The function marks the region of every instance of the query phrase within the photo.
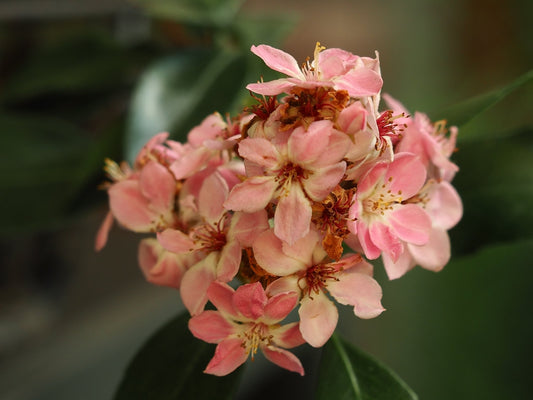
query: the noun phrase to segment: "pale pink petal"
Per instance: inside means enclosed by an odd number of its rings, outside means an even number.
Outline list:
[[[294,308],[298,302],[299,298],[298,294],[295,292],[290,292],[288,293],[281,293],[270,298],[265,306],[264,311],[264,316],[269,324],[273,324],[278,322],[284,319]]]
[[[201,187],[198,199],[198,209],[201,216],[205,218],[206,222],[212,224],[218,222],[225,211],[223,204],[227,197],[229,192],[228,186],[220,174],[215,172],[206,179]]]
[[[243,247],[252,247],[255,240],[263,231],[269,229],[268,218],[266,211],[264,209],[253,213],[236,212],[232,218],[232,227],[230,228],[230,232]]]
[[[211,303],[221,312],[229,315],[233,317],[239,317],[239,316],[233,304],[233,298],[235,291],[226,283],[215,281],[209,286],[207,293],[208,298]]]
[[[289,54],[281,50],[263,44],[258,46],[252,46],[251,51],[262,59],[268,67],[292,77],[304,80],[304,76],[296,60]]]
[[[338,163],[320,168],[314,171],[304,183],[304,188],[309,197],[315,201],[323,201],[337,185],[343,177],[346,169],[346,163],[343,161]]]
[[[332,301],[331,302],[321,290],[318,294],[312,293],[312,300],[308,297],[303,298],[299,309],[300,323],[300,330],[304,339],[313,347],[320,347],[324,345],[333,333],[336,327],[338,319],[338,312],[336,307]]]
[[[195,250],[195,245],[193,240],[189,236],[182,232],[178,230],[169,228],[157,234],[157,238],[160,244],[166,249],[177,254],[189,252]]]
[[[457,224],[461,218],[463,213],[463,208],[461,199],[456,191],[450,183],[445,181],[442,181],[435,185],[438,186],[429,192],[429,200],[426,206],[426,210],[431,217],[432,224],[437,227],[447,230],[451,228]]]
[[[259,265],[264,269],[271,274],[279,276],[286,276],[307,268],[306,264],[300,260],[288,256],[283,252],[282,241],[274,234],[272,230],[268,230],[259,235],[253,245],[254,256]]]
[[[397,206],[389,213],[388,220],[399,239],[418,245],[423,245],[429,240],[429,232],[431,228],[431,221],[428,215],[422,208],[415,204],[402,204]]]
[[[379,257],[381,253],[381,249],[375,244],[371,238],[369,229],[367,225],[362,222],[357,222],[357,229],[359,241],[367,258],[370,259],[375,259]]]
[[[373,96],[379,93],[383,85],[383,81],[379,73],[369,69],[363,68],[356,68],[334,80],[334,88],[338,90],[345,90],[353,97]]]
[[[274,231],[277,237],[290,244],[305,236],[309,231],[311,221],[312,211],[310,202],[306,197],[299,183],[292,183],[287,193],[282,194],[276,209],[274,219]]]
[[[207,148],[201,147],[196,149],[189,149],[189,151],[172,163],[169,168],[177,180],[188,178],[190,177],[205,167],[208,162],[213,156],[213,151]]]
[[[240,156],[258,165],[268,168],[274,168],[278,163],[280,158],[280,154],[271,142],[262,138],[246,138],[239,143],[238,151]]]
[[[404,250],[403,244],[398,238],[391,230],[390,227],[380,222],[374,222],[369,228],[370,238],[375,245],[380,249],[385,252],[389,254],[393,260],[397,260],[400,255]]]
[[[174,178],[167,168],[155,161],[150,161],[142,168],[139,178],[139,186],[142,193],[149,201],[152,208],[162,213],[167,213],[173,210],[174,206],[176,191],[176,182]]]
[[[156,216],[149,208],[149,203],[140,190],[138,180],[123,180],[112,185],[108,191],[109,197],[110,208],[113,215],[121,225],[135,232],[150,232],[154,227],[154,221]]]
[[[358,184],[357,189],[357,198],[364,198],[365,195],[367,195],[367,192],[374,191],[375,187],[385,175],[389,166],[389,164],[385,162],[378,162],[372,166],[366,173]]]
[[[336,130],[332,130],[329,136],[329,141],[327,145],[327,151],[322,151],[318,158],[315,160],[314,165],[315,169],[323,168],[338,162],[346,155],[348,151],[353,145],[352,141],[346,133]]]
[[[295,355],[288,351],[274,346],[262,346],[261,349],[266,359],[281,367],[290,371],[299,373],[302,377],[304,374],[304,370],[302,365],[299,359]]]
[[[328,147],[330,133],[333,129],[333,125],[331,121],[327,120],[322,120],[311,123],[306,129],[304,126],[294,129],[288,141],[288,157],[296,164],[301,165],[312,164],[324,151]],[[343,154],[334,161],[335,162],[342,158],[344,154]],[[329,147],[327,152],[329,153]]]
[[[415,263],[413,257],[408,249],[402,253],[396,261],[393,261],[389,255],[385,253],[382,254],[383,263],[388,277],[391,280],[397,279],[401,277],[415,266]]]
[[[272,338],[274,342],[281,347],[286,348],[292,348],[300,345],[305,343],[300,331],[299,322],[295,322],[284,325],[275,328],[271,328],[270,333],[272,334]]]
[[[310,230],[310,232],[302,238],[296,241],[294,244],[290,245],[284,242],[282,244],[282,249],[284,254],[290,257],[299,261],[303,264],[307,266],[311,265],[313,259],[314,251],[317,247],[316,244],[321,240],[321,236],[318,232],[314,230]]]
[[[342,132],[349,134],[353,134],[365,128],[368,111],[362,106],[361,102],[357,101],[352,104],[341,111],[336,122]]]
[[[139,246],[138,255],[139,264],[144,275],[147,281],[157,285],[178,288],[180,287],[182,277],[186,270],[186,262],[183,258],[176,255],[176,254],[165,251],[156,239],[148,238],[141,241]]]
[[[376,317],[384,311],[384,309],[381,304],[382,290],[379,284],[374,279],[367,275],[359,273],[354,269],[350,269],[337,275],[338,280],[331,281],[328,285],[328,290],[335,299],[341,304],[345,304],[353,305],[355,315],[363,319],[367,319]]]
[[[203,145],[205,141],[211,140],[223,134],[226,124],[219,113],[214,113],[207,116],[201,123],[201,124],[193,128],[189,133],[187,137],[189,143],[196,147]]]
[[[407,153],[399,153],[395,155],[394,161],[390,165],[388,170],[384,178],[388,185],[389,189],[395,194],[400,193],[402,198],[406,199],[411,197],[418,193],[424,184],[426,179],[426,169],[417,156]]]
[[[408,245],[408,250],[412,255],[416,263],[426,269],[438,272],[448,263],[451,254],[449,237],[446,231],[442,229],[434,228],[430,234],[429,241],[423,246]]]
[[[216,281],[216,272],[217,254],[216,252],[212,252],[188,270],[187,270],[182,279],[182,283],[180,292],[183,303],[191,315],[196,315],[202,312],[207,302],[207,291],[212,282]]]
[[[103,249],[107,243],[109,231],[111,230],[114,220],[113,215],[110,210],[106,215],[99,228],[96,236],[95,243],[95,251],[99,251]]]
[[[263,95],[268,96],[275,96],[284,92],[288,92],[289,89],[296,85],[285,78],[267,82],[255,83],[248,84],[246,87],[249,91]]]
[[[233,240],[228,242],[222,249],[217,267],[217,280],[224,282],[229,282],[234,278],[238,271],[241,260],[242,254],[242,250],[241,246],[237,241]]]
[[[248,179],[241,183],[234,186],[227,199],[224,203],[224,207],[229,210],[251,212],[255,212],[265,208],[270,201],[278,185],[276,181],[272,177],[266,176],[256,176]]]
[[[211,360],[204,371],[206,373],[218,376],[223,376],[232,372],[245,362],[248,357],[248,354],[242,344],[243,343],[242,339],[236,338],[229,338],[219,343],[216,348],[214,357]]]
[[[209,343],[218,343],[235,332],[235,328],[233,324],[228,321],[219,311],[207,310],[191,318],[188,323],[189,331],[197,338]]]
[[[256,282],[254,283],[246,284],[238,287],[233,297],[233,302],[235,309],[241,313],[245,317],[251,320],[256,320],[262,316],[263,316],[265,306],[268,300],[260,282]]]
[[[299,286],[299,277],[295,275],[291,275],[283,277],[277,279],[273,282],[269,284],[265,290],[266,295],[271,297],[281,293],[284,293],[293,291],[299,293],[301,290]]]

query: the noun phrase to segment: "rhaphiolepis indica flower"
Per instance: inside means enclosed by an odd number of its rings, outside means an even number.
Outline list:
[[[326,49],[317,42],[313,60],[308,60],[300,67],[291,55],[267,45],[252,46],[252,51],[271,68],[287,76],[273,81],[252,83],[247,86],[257,103],[232,118],[213,113],[189,133],[187,143],[172,142],[164,132],[153,137],[141,150],[132,167],[106,160],[106,170],[111,182],[104,185],[109,195],[110,209],[97,235],[96,249],[104,248],[113,220],[131,231],[152,235],[141,240],[138,256],[143,275],[152,283],[177,288],[191,317],[189,328],[196,337],[218,345],[205,373],[225,376],[260,350],[269,360],[286,369],[303,374],[301,362],[287,350],[305,342],[317,348],[323,345],[335,330],[339,316],[335,303],[352,306],[356,317],[373,318],[383,312],[381,287],[374,278],[370,260],[382,257],[389,279],[399,278],[416,265],[435,271],[441,270],[451,257],[448,232],[462,217],[461,199],[450,182],[459,168],[449,159],[455,149],[457,130],[441,121],[433,124],[425,114],[415,113],[412,118],[400,103],[389,96],[384,97],[390,108],[380,110],[382,80],[378,58],[360,57],[340,49]],[[297,308],[299,321],[280,325],[292,310]],[[217,310],[204,310],[209,301]],[[344,252],[348,246],[356,253]]]

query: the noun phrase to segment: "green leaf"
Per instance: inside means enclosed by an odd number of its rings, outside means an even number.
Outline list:
[[[472,251],[493,242],[509,241],[533,236],[533,161],[533,129],[529,128],[509,136],[464,142],[459,146],[459,150],[454,156],[454,161],[459,165],[460,169],[453,182],[463,201],[464,209],[463,219],[451,233],[451,237],[455,252],[463,253]]]
[[[239,53],[217,52],[202,50],[189,50],[158,61],[143,75],[135,92],[130,109],[129,121],[125,147],[127,159],[132,160],[148,139],[160,132],[168,131],[173,139],[184,141],[189,130],[200,123],[208,115],[216,111],[223,113],[228,112],[236,97],[240,97],[245,92],[243,81],[246,64]]]
[[[202,373],[214,353],[214,346],[193,337],[187,327],[189,315],[183,314],[166,324],[150,338],[134,358],[129,366],[115,395],[114,400],[174,400],[196,399],[194,400],[232,399],[239,381],[242,367],[225,377],[218,377]]]
[[[439,112],[429,114],[433,120],[445,119],[450,126],[453,125],[460,127],[464,126],[476,117],[492,107],[516,90],[533,80],[533,70],[531,70],[511,83],[503,87],[478,96],[472,98],[449,107]]]
[[[319,371],[316,400],[327,400],[331,399],[340,400],[412,400],[417,399],[416,395],[395,373],[371,357],[338,336],[334,334],[325,346],[323,350],[321,363]]]

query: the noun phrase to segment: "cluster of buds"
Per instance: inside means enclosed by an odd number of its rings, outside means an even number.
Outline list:
[[[360,57],[340,49],[326,49],[317,44],[313,58],[300,67],[291,55],[266,45],[253,46],[251,50],[273,69],[288,76],[277,80],[248,84],[248,88],[257,102],[233,119],[214,113],[191,131],[185,144],[170,140],[165,132],[155,136],[142,148],[132,167],[107,160],[105,169],[111,181],[106,185],[111,209],[97,235],[96,249],[103,248],[114,219],[131,231],[155,234],[140,241],[138,257],[141,269],[149,282],[179,289],[184,304],[191,316],[189,327],[194,336],[217,345],[215,355],[204,372],[217,375],[229,374],[259,350],[273,363],[301,374],[305,371],[297,357],[287,350],[305,342],[315,347],[323,346],[334,332],[339,317],[335,303],[352,306],[356,317],[373,319],[383,311],[381,287],[373,277],[373,267],[367,260],[382,258],[389,279],[397,279],[416,265],[437,272],[450,260],[449,230],[463,215],[460,197],[450,183],[458,167],[449,160],[455,148],[456,128],[446,129],[444,122],[431,123],[427,116],[418,112],[411,117],[398,101],[384,96],[389,109],[378,112],[382,83],[378,58]],[[282,323],[293,309],[297,309],[297,321]]]

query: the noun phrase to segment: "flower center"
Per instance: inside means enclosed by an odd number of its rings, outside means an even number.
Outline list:
[[[301,184],[303,180],[308,178],[311,173],[310,171],[306,170],[300,166],[291,162],[289,162],[278,170],[273,172],[277,175],[275,180],[278,184],[278,186],[282,191],[286,196],[288,194],[290,185],[294,181],[300,182]]]
[[[246,350],[247,355],[251,355],[252,361],[258,349],[261,345],[270,345],[273,337],[273,335],[269,335],[269,331],[268,326],[263,323],[250,323],[248,328],[237,336],[243,339],[241,346]]]
[[[206,223],[194,229],[193,239],[199,250],[204,250],[208,252],[219,251],[224,247],[227,242],[226,237],[226,223],[228,214],[224,213],[220,220],[216,222],[213,225]]]
[[[319,264],[311,267],[306,270],[305,275],[300,279],[305,279],[306,287],[302,289],[302,295],[308,295],[312,300],[312,293],[318,294],[321,291],[327,287],[327,280],[334,280],[338,281],[338,278],[335,277],[337,270],[332,266],[328,264]]]
[[[391,189],[387,189],[390,183],[393,179],[392,177],[389,177],[388,182],[384,183],[375,190],[373,194],[362,201],[363,209],[365,213],[373,215],[384,215],[386,211],[392,210],[394,205],[402,203],[403,199],[401,189],[397,193],[393,193]]]

